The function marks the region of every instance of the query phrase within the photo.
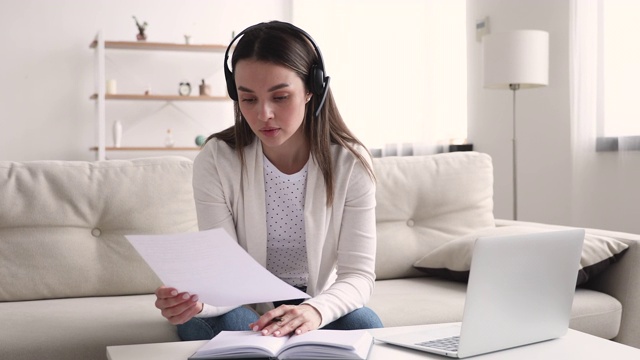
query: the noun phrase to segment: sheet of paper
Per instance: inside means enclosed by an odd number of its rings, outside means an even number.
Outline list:
[[[200,301],[215,306],[238,306],[248,304],[294,299],[309,298],[307,294],[284,282],[267,270],[256,261],[234,240],[222,229],[213,229],[205,231],[190,233],[162,235],[129,235],[125,236],[165,285],[200,296]]]

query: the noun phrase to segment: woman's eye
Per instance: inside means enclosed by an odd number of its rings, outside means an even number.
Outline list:
[[[281,96],[277,96],[273,98],[277,101],[283,101],[288,99],[288,95],[283,95]]]
[[[246,103],[250,103],[255,102],[255,98],[242,98],[241,101]]]

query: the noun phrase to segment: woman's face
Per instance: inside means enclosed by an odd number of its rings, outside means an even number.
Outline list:
[[[238,99],[240,110],[252,130],[260,139],[264,146],[271,148],[282,147],[292,151],[298,150],[300,146],[305,146],[306,142],[301,125],[305,115],[305,106],[310,98],[302,81],[295,72],[286,67],[267,62],[252,60],[239,60],[234,71],[236,84],[238,91]]]

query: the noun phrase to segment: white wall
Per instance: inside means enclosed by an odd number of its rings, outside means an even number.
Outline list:
[[[0,61],[0,77],[4,85],[0,89],[0,160],[20,161],[53,159],[64,160],[93,160],[95,155],[87,150],[95,144],[94,102],[88,99],[94,91],[94,51],[88,47],[98,30],[102,30],[107,40],[134,40],[137,32],[132,15],[148,23],[148,41],[184,43],[184,34],[191,34],[193,42],[227,44],[233,31],[237,32],[254,23],[276,19],[289,21],[290,16],[290,0],[248,0],[238,1],[216,0],[3,0],[0,12],[0,42],[3,54]],[[123,145],[129,142],[162,144],[171,117],[179,117],[182,124],[175,124],[176,146],[192,146],[196,134],[210,132],[233,122],[231,103],[185,104],[170,105],[155,103],[108,102],[107,112],[125,119]],[[199,54],[149,53],[114,51],[107,54],[108,75],[118,78],[118,90],[143,91],[147,85],[159,93],[177,93],[177,85],[185,76],[196,90],[201,72],[193,70],[195,60],[201,68],[209,61],[212,69],[202,75],[223,81],[221,57],[213,62]],[[176,68],[162,68],[162,61],[178,64]],[[221,92],[224,84],[214,84],[214,92]]]
[[[481,44],[475,41],[475,20],[490,16],[491,31],[496,32],[520,29],[538,29],[550,32],[550,60],[549,87],[517,92],[519,220],[599,228],[640,233],[640,222],[636,221],[640,199],[640,154],[593,153],[586,170],[578,174],[574,173],[569,101],[569,34],[570,0],[467,0],[468,34],[468,85],[469,137],[477,150],[490,154],[493,158],[495,173],[495,217],[508,219],[512,217],[512,178],[511,151],[512,95],[510,91],[482,89]]]

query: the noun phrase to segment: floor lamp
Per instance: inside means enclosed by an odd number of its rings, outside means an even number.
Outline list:
[[[513,93],[513,137],[512,141],[513,177],[513,219],[518,220],[517,190],[516,107],[516,90],[539,87],[548,85],[549,53],[549,33],[537,30],[519,30],[509,32],[491,34],[483,37],[483,65],[484,87],[490,89],[510,89]]]

